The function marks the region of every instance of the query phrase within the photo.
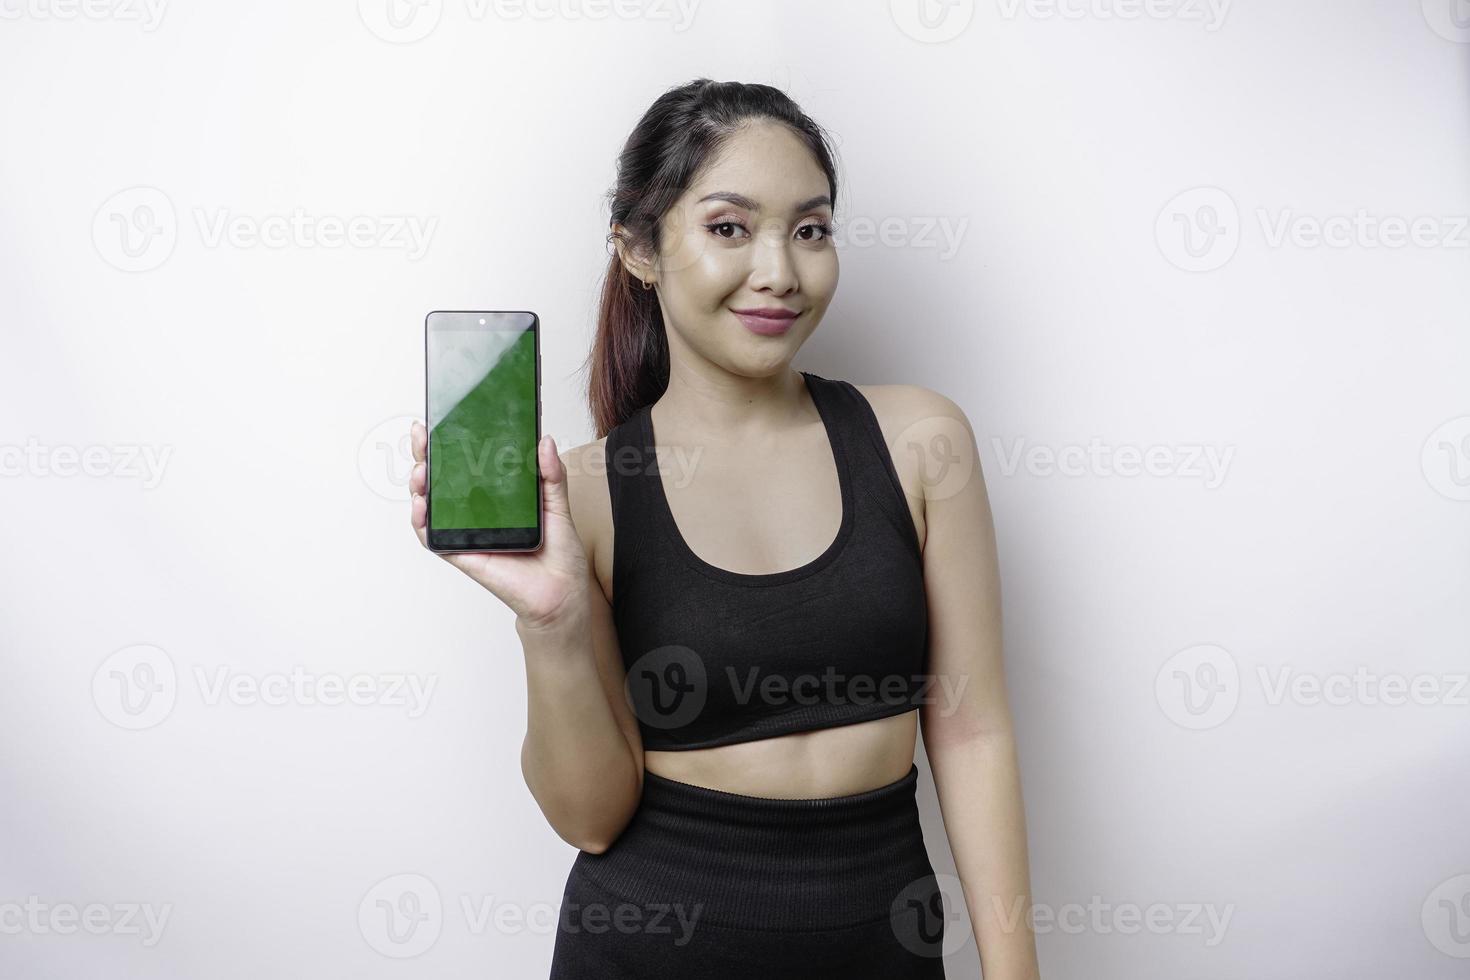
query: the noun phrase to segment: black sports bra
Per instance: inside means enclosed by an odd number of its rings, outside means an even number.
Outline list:
[[[768,574],[737,573],[703,562],[683,540],[669,508],[657,462],[650,406],[640,408],[608,433],[605,450],[614,526],[612,611],[627,677],[625,693],[637,719],[645,750],[686,750],[737,743],[892,716],[918,708],[927,692],[927,610],[918,533],[871,404],[852,384],[800,372],[825,425],[841,488],[842,521],[833,542],[818,557],[799,567]]]

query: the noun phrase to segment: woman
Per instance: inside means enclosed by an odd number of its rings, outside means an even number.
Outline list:
[[[544,481],[545,542],[537,554],[444,555],[513,608],[527,663],[529,714],[521,761],[527,785],[558,835],[581,850],[565,886],[552,978],[943,977],[944,899],[926,854],[915,801],[917,728],[923,736],[987,980],[1036,978],[1023,809],[1002,667],[999,590],[991,518],[969,421],[949,399],[916,385],[858,386],[791,369],[792,359],[820,322],[838,284],[838,258],[830,236],[837,181],[825,134],[786,95],[768,86],[698,80],[660,96],[623,146],[612,201],[611,256],[593,356],[590,397],[600,439],[559,457],[549,436],[537,450]],[[413,425],[412,525],[424,538],[424,427]],[[947,470],[924,468],[936,448]]]

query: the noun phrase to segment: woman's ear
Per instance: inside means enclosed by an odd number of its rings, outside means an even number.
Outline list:
[[[620,224],[614,223],[612,228],[614,244],[619,258],[627,272],[638,280],[651,286],[656,283],[651,264],[642,253],[627,246],[629,236],[626,228]]]

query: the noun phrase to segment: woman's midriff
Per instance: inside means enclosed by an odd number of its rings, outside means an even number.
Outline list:
[[[645,770],[667,778],[740,795],[791,799],[833,797],[859,793],[883,786],[903,777],[914,763],[919,713],[917,709],[886,718],[710,748],[676,751],[645,751]]]

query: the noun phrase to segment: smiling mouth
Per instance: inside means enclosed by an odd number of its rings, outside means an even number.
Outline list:
[[[757,334],[766,336],[782,334],[787,331],[794,322],[802,314],[798,313],[781,316],[768,316],[757,313],[731,311],[746,328]]]

